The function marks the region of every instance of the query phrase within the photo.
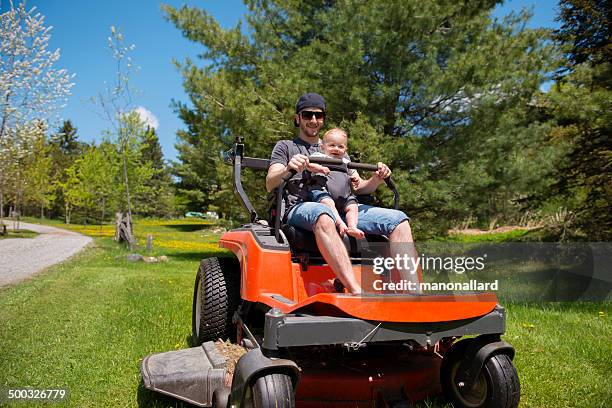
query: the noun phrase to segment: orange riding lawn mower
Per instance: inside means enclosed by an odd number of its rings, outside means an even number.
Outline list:
[[[499,337],[505,332],[505,313],[493,293],[430,294],[414,293],[385,293],[357,295],[346,293],[319,252],[312,233],[282,224],[280,217],[274,217],[269,224],[260,220],[241,184],[242,168],[268,170],[269,160],[244,156],[244,143],[238,138],[230,152],[235,191],[250,214],[250,223],[221,235],[220,246],[233,252],[234,256],[202,259],[195,281],[192,316],[192,348],[149,355],[141,362],[141,374],[145,388],[203,407],[270,407],[281,408],[304,407],[405,407],[442,392],[457,407],[491,407],[508,408],[518,406],[520,394],[518,374],[512,363],[514,348]],[[366,236],[365,240],[344,239],[356,276],[364,287],[374,256],[367,245],[387,245],[385,236]],[[351,168],[372,171],[378,166],[326,158],[312,158],[314,162],[342,172]],[[276,202],[271,215],[280,214],[285,181],[276,189]],[[222,352],[230,344],[243,352],[234,361]],[[394,193],[395,207],[399,205],[399,195],[392,181],[387,178],[386,183]]]

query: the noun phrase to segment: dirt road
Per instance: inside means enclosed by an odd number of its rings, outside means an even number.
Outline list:
[[[34,238],[12,238],[0,239],[0,287],[24,280],[48,267],[63,261],[80,251],[91,242],[91,238],[74,232],[52,227],[21,222],[19,227],[41,234]]]

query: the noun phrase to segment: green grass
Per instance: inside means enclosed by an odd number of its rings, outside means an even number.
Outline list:
[[[66,387],[70,390],[69,406],[174,406],[174,401],[142,389],[138,367],[141,358],[151,353],[189,347],[191,310],[194,276],[201,258],[223,253],[218,250],[192,250],[194,244],[215,249],[218,236],[204,231],[210,224],[198,221],[187,220],[137,227],[138,235],[154,234],[154,242],[172,242],[176,247],[185,242],[185,248],[170,249],[156,246],[151,255],[167,255],[171,259],[166,263],[149,264],[126,262],[123,257],[128,253],[108,238],[95,238],[94,246],[67,262],[54,267],[32,280],[0,290],[0,383],[0,387],[19,387],[28,386],[37,388]]]
[[[0,234],[0,239],[15,238],[32,238],[37,237],[38,233],[31,231],[23,229],[17,230],[7,229],[7,231],[6,235],[4,235]]]
[[[180,220],[136,223],[136,234],[142,244],[147,234],[154,235],[155,249],[151,255],[167,255],[171,259],[166,263],[149,264],[125,262],[124,257],[128,252],[106,237],[96,237],[93,246],[65,263],[55,266],[31,280],[0,290],[0,387],[67,387],[70,391],[69,406],[165,406],[182,405],[176,401],[145,390],[141,384],[139,366],[141,358],[151,353],[189,347],[193,282],[199,259],[223,253],[214,248],[218,235],[209,232],[210,224],[199,220]],[[531,305],[507,304],[508,326],[504,339],[514,345],[517,352],[515,360],[522,387],[521,407],[606,407],[612,399],[608,380],[612,369],[612,332],[609,303],[583,303],[575,304]],[[449,407],[440,396],[420,403],[419,407]],[[83,230],[82,226],[68,226],[76,230]],[[107,235],[108,231],[103,228],[100,234]],[[148,254],[140,247],[136,252]]]
[[[448,242],[467,243],[497,242],[509,242],[518,241],[527,238],[530,234],[529,230],[517,229],[505,232],[475,234],[462,234],[454,233],[440,240]]]

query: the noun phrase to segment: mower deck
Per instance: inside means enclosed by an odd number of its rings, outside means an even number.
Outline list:
[[[213,342],[207,342],[198,347],[149,355],[141,361],[141,374],[145,388],[176,398],[180,399],[201,407],[208,407],[212,405],[213,394],[216,389],[230,388],[225,385],[227,372],[225,357],[219,353]]]
[[[297,349],[291,356],[300,366],[300,378],[295,397],[297,407],[352,407],[391,406],[417,401],[440,392],[439,373],[441,360],[436,354],[412,352],[409,347],[398,344],[394,347],[387,347],[370,350],[341,351],[324,347],[316,351],[321,357],[314,362],[310,357],[312,348]],[[233,384],[229,382],[226,360],[212,342],[208,342],[199,347],[150,355],[141,362],[141,373],[145,388],[185,401],[200,407],[212,407],[215,393],[229,393]],[[254,354],[252,360],[268,360],[255,364],[262,367],[275,362],[261,355],[260,348],[249,351]],[[232,380],[241,383],[246,382],[249,378],[240,378]]]

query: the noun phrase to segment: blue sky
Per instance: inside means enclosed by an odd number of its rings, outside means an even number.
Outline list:
[[[78,129],[79,138],[84,141],[100,140],[103,129],[110,128],[108,124],[95,113],[96,107],[85,101],[104,90],[105,82],[112,82],[114,71],[113,60],[108,50],[106,40],[110,33],[110,25],[121,29],[128,44],[134,44],[133,61],[141,69],[133,77],[133,86],[142,92],[134,101],[134,106],[141,106],[151,113],[157,122],[157,132],[166,159],[176,159],[176,152],[174,148],[176,130],[184,126],[171,107],[172,100],[189,102],[182,88],[180,75],[172,63],[173,59],[183,60],[186,56],[195,60],[203,48],[184,39],[175,27],[164,19],[159,7],[162,2],[155,0],[96,0],[92,1],[70,0],[27,0],[27,7],[35,6],[45,16],[47,25],[53,26],[51,33],[51,49],[60,48],[62,57],[57,65],[75,74],[73,90],[67,105],[59,114],[64,119],[70,119]],[[248,10],[241,0],[167,0],[162,3],[178,7],[185,4],[206,9],[225,28],[233,27]],[[530,22],[529,27],[556,27],[555,18],[557,1],[510,0],[495,9],[494,15],[500,17],[512,11],[517,11],[524,7],[532,8],[534,15]],[[0,0],[2,11],[6,10],[8,0]]]

